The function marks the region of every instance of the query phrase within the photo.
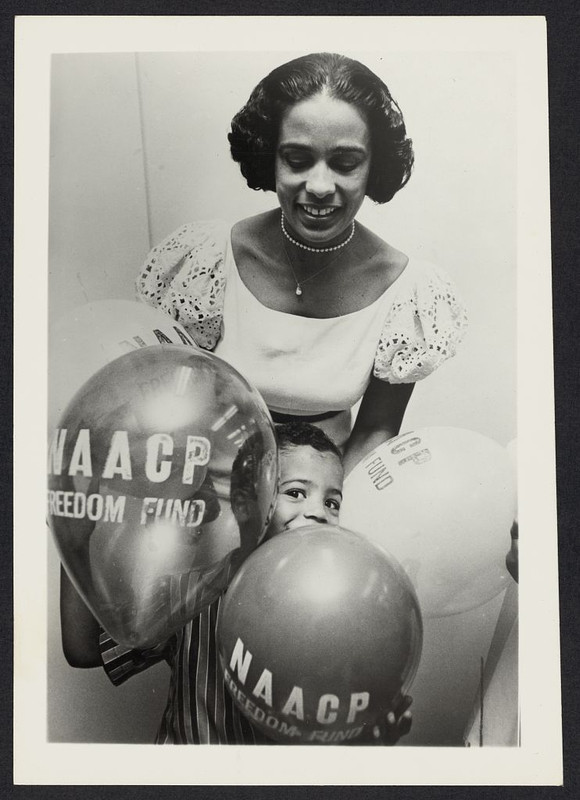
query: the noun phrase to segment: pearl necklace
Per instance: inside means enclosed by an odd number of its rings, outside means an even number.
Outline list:
[[[281,221],[281,227],[284,234],[289,241],[301,248],[314,253],[333,252],[341,249],[350,242],[354,235],[355,229],[355,224],[353,220],[351,233],[344,242],[336,246],[328,248],[312,248],[295,241],[287,232],[284,225],[284,216],[282,212]],[[297,277],[289,254],[283,241],[283,250],[296,284],[295,294],[299,297],[303,294],[302,285],[306,282],[312,279],[330,267],[337,257],[336,255],[331,258],[329,262],[316,272],[299,281]]]
[[[355,222],[353,219],[350,235],[341,243],[332,247],[320,248],[312,247],[305,245],[291,237],[287,230],[286,231],[284,214],[282,211],[281,218],[281,228],[284,235],[292,244],[306,251],[316,253],[324,253],[336,251],[346,246],[353,238],[355,231]]]

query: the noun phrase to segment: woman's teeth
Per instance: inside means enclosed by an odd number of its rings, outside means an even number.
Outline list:
[[[309,214],[313,216],[321,217],[325,217],[330,215],[336,211],[336,208],[332,207],[323,207],[307,206],[303,206],[304,210]]]

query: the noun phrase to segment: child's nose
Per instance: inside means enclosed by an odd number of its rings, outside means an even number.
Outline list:
[[[307,519],[320,524],[329,523],[328,514],[328,510],[323,502],[319,502],[314,500],[311,500],[307,508],[305,509],[304,516]]]

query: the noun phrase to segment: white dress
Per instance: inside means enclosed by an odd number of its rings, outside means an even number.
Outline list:
[[[229,230],[220,222],[199,222],[182,227],[152,250],[136,282],[139,299],[167,312],[187,329],[197,344],[231,363],[262,395],[270,410],[279,414],[310,418],[341,411],[318,424],[341,445],[350,433],[350,409],[362,397],[372,375],[391,383],[412,383],[427,376],[454,353],[466,330],[466,312],[447,274],[428,262],[411,259],[398,279],[374,302],[359,311],[332,318],[310,318],[273,310],[263,305],[242,282],[233,256]]]

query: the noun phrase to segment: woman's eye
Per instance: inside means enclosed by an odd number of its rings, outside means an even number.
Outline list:
[[[293,169],[298,170],[305,169],[309,165],[309,161],[307,159],[298,157],[294,157],[286,156],[286,163]]]
[[[356,169],[359,165],[359,161],[345,160],[340,160],[335,162],[331,165],[336,171],[346,173],[350,172]]]

